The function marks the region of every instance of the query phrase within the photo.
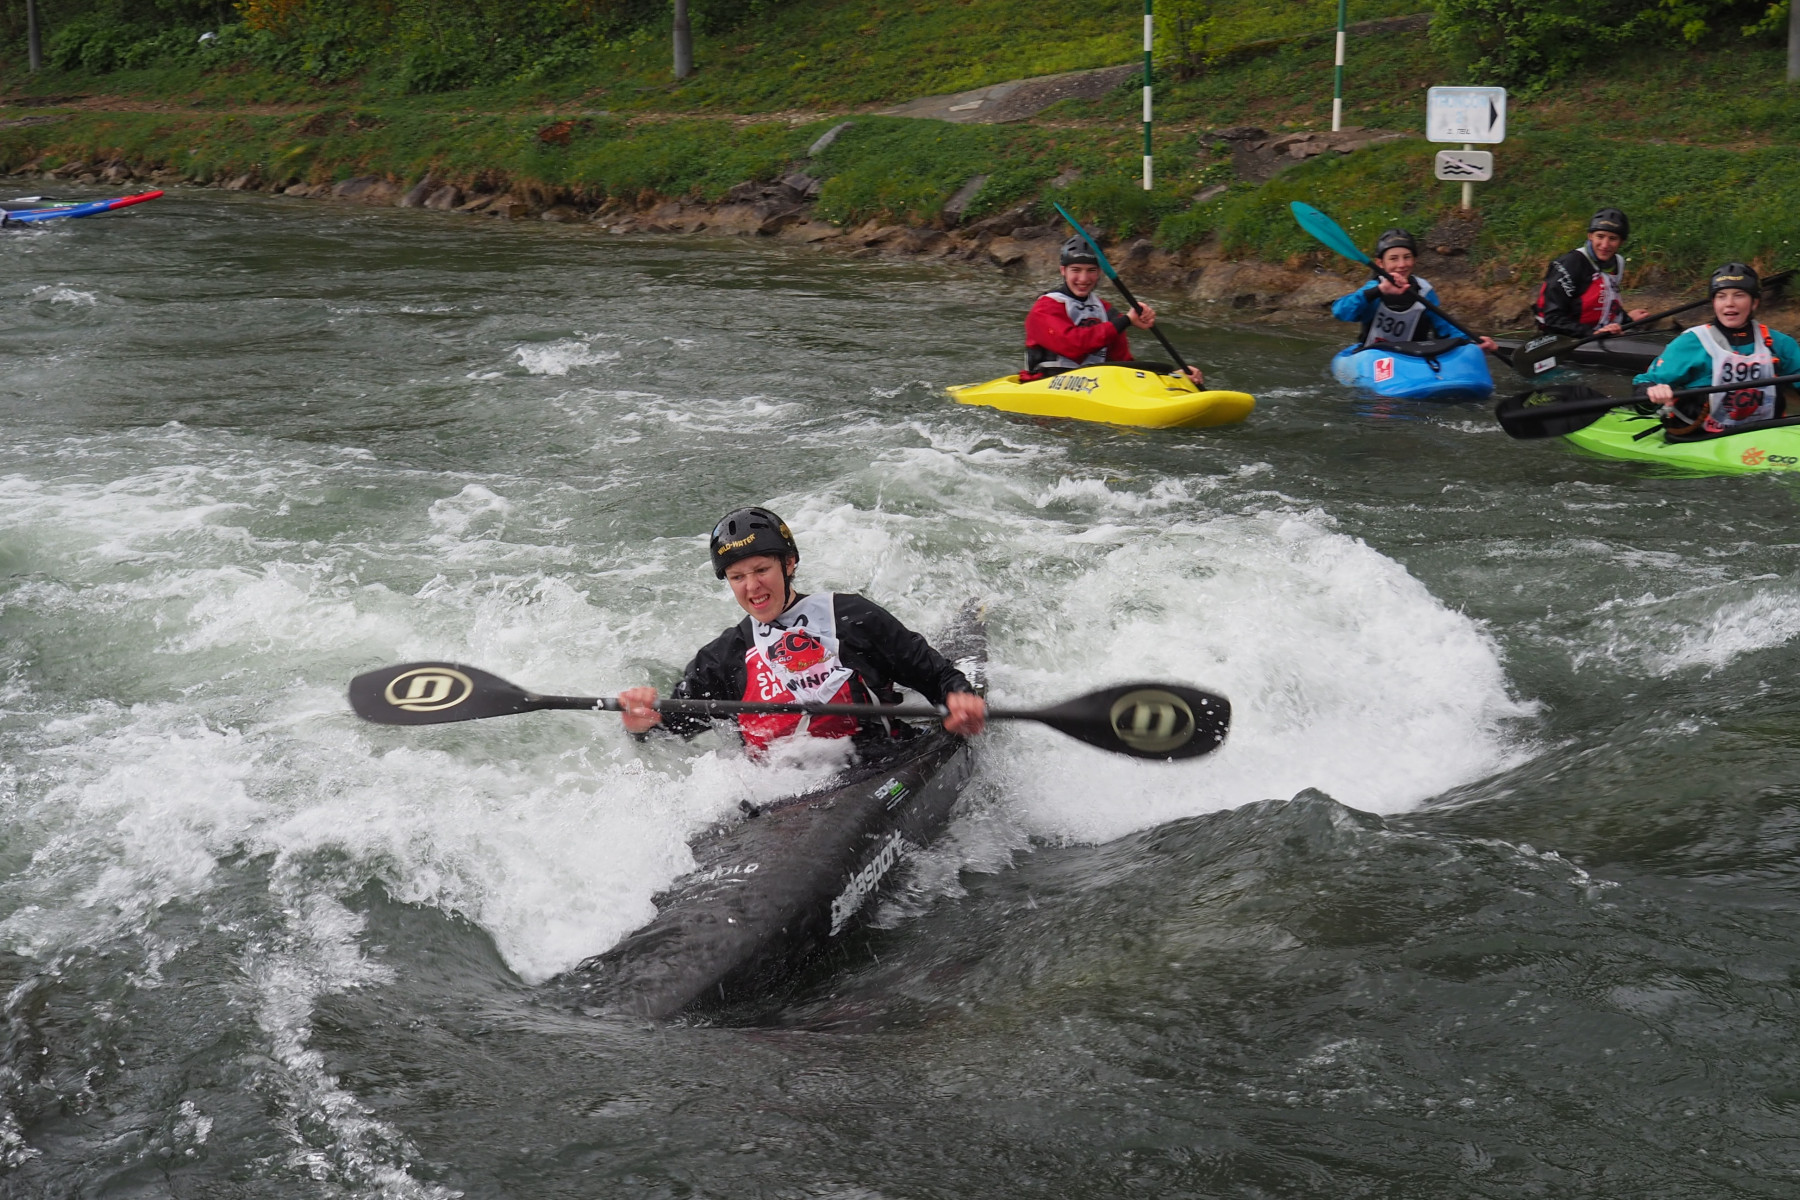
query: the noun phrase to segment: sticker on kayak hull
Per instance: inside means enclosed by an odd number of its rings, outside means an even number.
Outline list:
[[[860,909],[888,871],[903,859],[909,848],[900,834],[894,832],[873,858],[852,877],[843,892],[832,902],[830,936],[836,936]]]
[[[1374,361],[1373,368],[1373,378],[1378,383],[1390,381],[1394,375],[1395,360],[1391,357],[1382,357]]]

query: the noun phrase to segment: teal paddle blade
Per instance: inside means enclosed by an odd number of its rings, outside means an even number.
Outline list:
[[[1290,203],[1290,210],[1300,227],[1324,245],[1341,255],[1363,264],[1370,264],[1371,260],[1355,243],[1348,233],[1327,215],[1311,205],[1296,201]]]

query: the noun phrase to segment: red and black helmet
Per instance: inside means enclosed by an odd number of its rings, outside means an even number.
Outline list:
[[[727,568],[733,563],[749,557],[769,555],[782,559],[791,554],[798,561],[799,550],[786,523],[778,516],[766,508],[750,507],[732,511],[722,518],[715,527],[710,538],[710,558],[717,577],[724,578]]]

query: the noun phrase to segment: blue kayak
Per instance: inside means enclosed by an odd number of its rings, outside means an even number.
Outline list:
[[[1371,347],[1351,346],[1336,354],[1331,361],[1332,374],[1338,382],[1382,397],[1427,400],[1485,400],[1493,394],[1494,385],[1483,350],[1462,337],[1423,342],[1386,343]]]
[[[165,193],[159,190],[129,196],[89,202],[67,203],[45,203],[41,206],[21,209],[7,207],[0,211],[0,224],[36,223],[53,219],[86,217],[138,204],[161,197]]]

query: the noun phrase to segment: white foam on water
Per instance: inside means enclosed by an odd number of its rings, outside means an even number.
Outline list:
[[[34,300],[41,300],[54,305],[67,305],[77,307],[93,307],[99,302],[96,293],[76,289],[65,285],[41,285],[33,288],[30,294]]]
[[[513,351],[519,363],[530,375],[562,377],[578,368],[616,362],[622,358],[621,351],[599,348],[593,345],[593,336],[585,335],[546,343],[529,343],[520,345]]]
[[[1598,659],[1664,678],[1689,670],[1718,671],[1749,655],[1784,645],[1800,635],[1800,590],[1777,576],[1742,581],[1694,585],[1669,595],[1650,594],[1601,606],[1597,625],[1600,642],[1585,644],[1575,652],[1577,666]]]
[[[0,478],[0,532],[46,576],[9,592],[7,605],[45,625],[155,632],[118,637],[120,676],[140,680],[143,700],[66,699],[24,741],[9,827],[35,860],[25,878],[0,881],[0,945],[41,957],[134,932],[153,938],[158,907],[218,890],[245,862],[268,863],[271,911],[281,934],[242,963],[277,1072],[265,1084],[295,1131],[293,1170],[370,1194],[432,1195],[404,1173],[405,1142],[338,1086],[308,1043],[317,1000],[335,991],[381,983],[348,898],[374,878],[399,900],[462,915],[487,932],[512,971],[542,981],[617,942],[652,914],[651,896],[692,867],[689,838],[742,803],[785,796],[823,778],[820,761],[755,765],[714,734],[692,744],[636,745],[612,716],[569,713],[397,730],[358,723],[342,689],[355,672],[388,662],[446,658],[478,664],[534,690],[601,695],[652,678],[666,686],[695,650],[740,616],[722,586],[697,569],[705,530],[592,546],[579,491],[540,481],[395,473],[364,453],[276,450],[253,439],[176,427],[58,443],[50,482],[36,469]],[[1027,836],[1096,841],[1185,816],[1319,787],[1347,803],[1387,812],[1503,766],[1512,752],[1504,728],[1526,709],[1509,696],[1499,654],[1475,622],[1442,606],[1408,573],[1322,515],[1254,490],[1263,466],[1133,483],[1072,466],[1053,444],[926,420],[903,426],[898,445],[804,493],[750,498],[774,503],[796,528],[804,587],[861,590],[922,631],[946,622],[968,596],[992,600],[995,701],[1036,704],[1136,676],[1189,681],[1225,693],[1237,708],[1227,747],[1190,765],[1129,763],[1039,728],[999,728],[983,745],[982,793],[1000,800],[962,822],[946,844],[971,864],[999,863]],[[321,504],[334,486],[394,488],[408,505],[376,528],[321,508],[311,534],[271,532],[283,504]],[[689,427],[727,422],[728,402],[694,402]],[[738,405],[771,426],[783,420],[783,400]],[[895,426],[851,430],[844,441],[896,439]],[[930,887],[956,887],[946,858]]]

